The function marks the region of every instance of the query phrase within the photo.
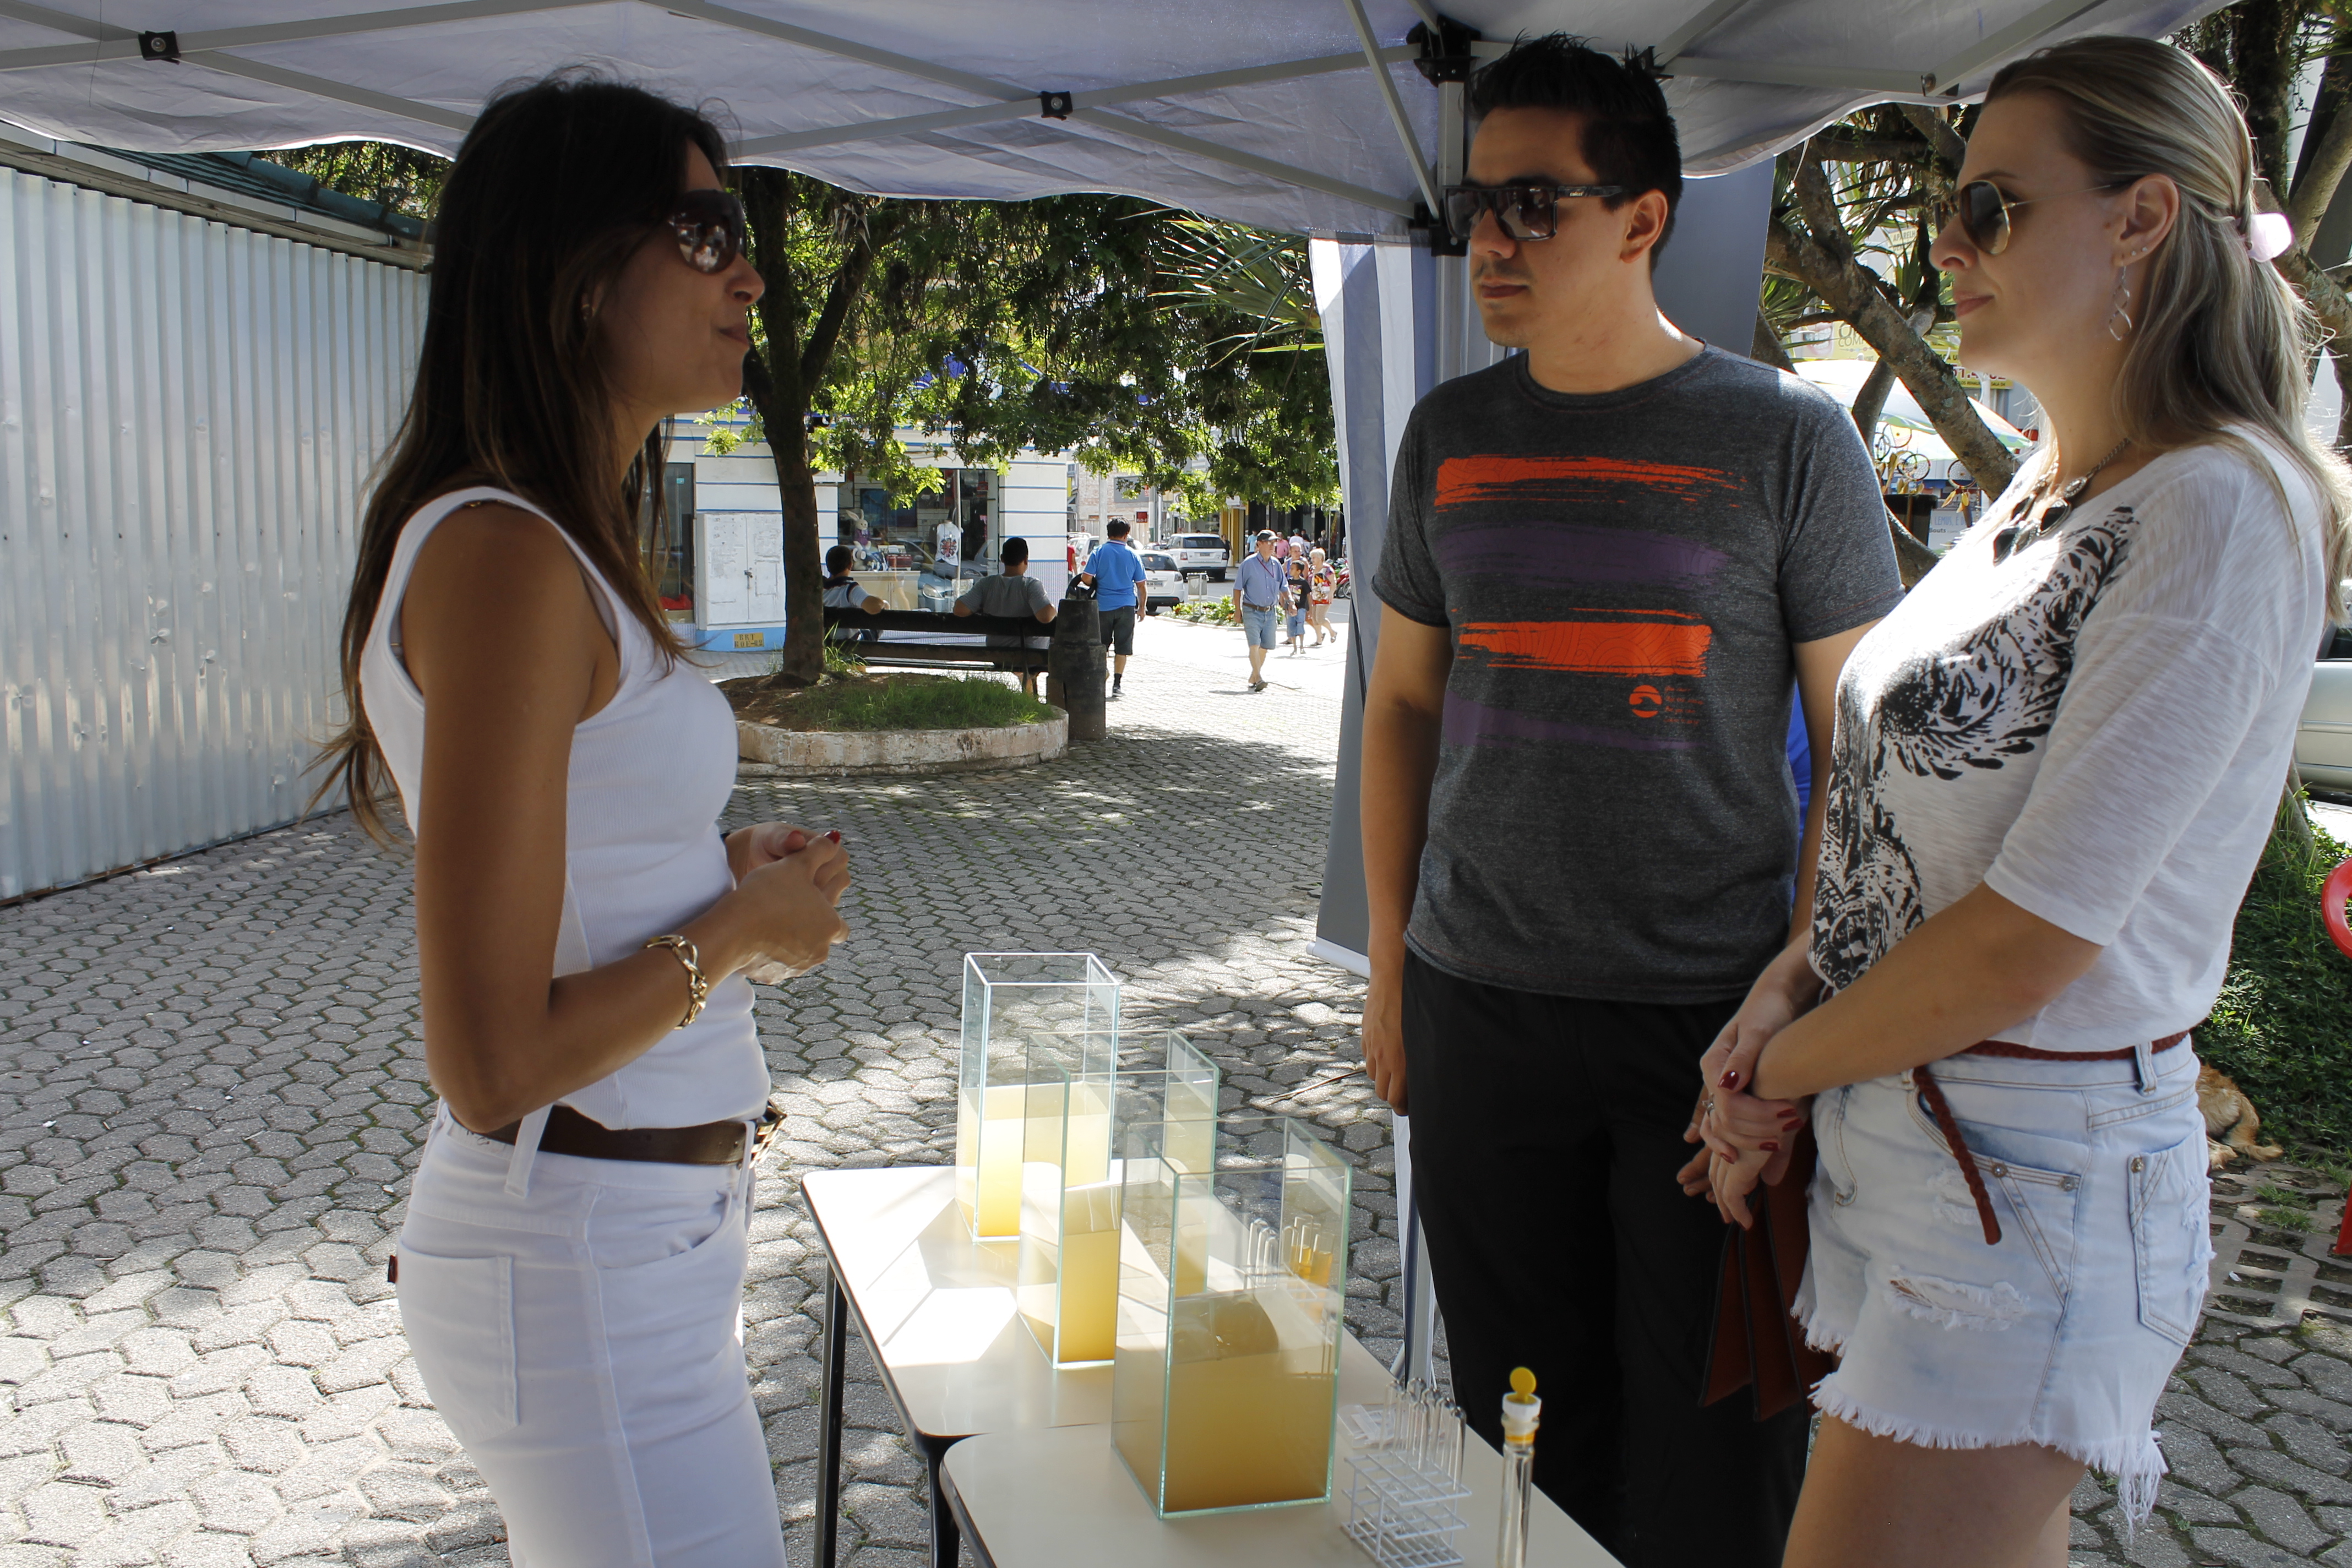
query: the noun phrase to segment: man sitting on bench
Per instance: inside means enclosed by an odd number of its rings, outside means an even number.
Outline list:
[[[1041,584],[1027,574],[1028,543],[1024,538],[1006,538],[1002,547],[1002,574],[982,578],[953,605],[953,615],[961,617],[976,615],[1013,617],[1032,616],[1041,624],[1051,624],[1057,612]],[[986,640],[989,647],[1018,647],[1022,638],[991,634]],[[1021,677],[1024,692],[1034,696],[1034,672],[1024,670]],[[1041,650],[1048,646],[1048,638],[1027,638],[1027,647]]]
[[[825,559],[827,575],[823,584],[824,607],[859,610],[870,614],[885,609],[884,601],[866,593],[848,573],[856,555],[847,545],[836,545],[829,551]],[[878,642],[878,631],[837,626],[829,634],[834,640],[844,642]]]

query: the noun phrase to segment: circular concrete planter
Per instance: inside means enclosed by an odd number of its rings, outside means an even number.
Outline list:
[[[987,728],[856,731],[800,731],[738,720],[739,752],[744,773],[780,777],[988,771],[1032,765],[1064,755],[1069,742],[1067,716],[1056,708],[1053,718],[1041,722]]]

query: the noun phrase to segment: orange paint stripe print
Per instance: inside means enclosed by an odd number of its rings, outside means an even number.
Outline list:
[[[1585,674],[1703,676],[1712,634],[1710,626],[1622,621],[1475,623],[1463,626],[1459,646],[1486,653],[1496,668],[1538,669]]]
[[[1435,490],[1435,505],[1444,509],[1486,501],[1592,500],[1620,499],[1627,488],[1688,500],[1722,500],[1738,496],[1744,487],[1730,474],[1706,468],[1590,457],[1523,457],[1481,455],[1445,459],[1441,465]]]

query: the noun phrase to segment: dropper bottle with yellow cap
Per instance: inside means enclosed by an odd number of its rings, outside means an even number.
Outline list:
[[[1540,1415],[1541,1401],[1535,1395],[1536,1379],[1529,1368],[1518,1367],[1510,1373],[1511,1391],[1502,1400],[1504,1471],[1496,1560],[1498,1568],[1525,1568],[1531,1494],[1533,1447]]]

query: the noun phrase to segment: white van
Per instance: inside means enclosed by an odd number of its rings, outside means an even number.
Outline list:
[[[1218,534],[1192,533],[1176,535],[1165,542],[1164,549],[1181,573],[1207,572],[1212,581],[1223,581],[1233,563],[1224,538]]]

